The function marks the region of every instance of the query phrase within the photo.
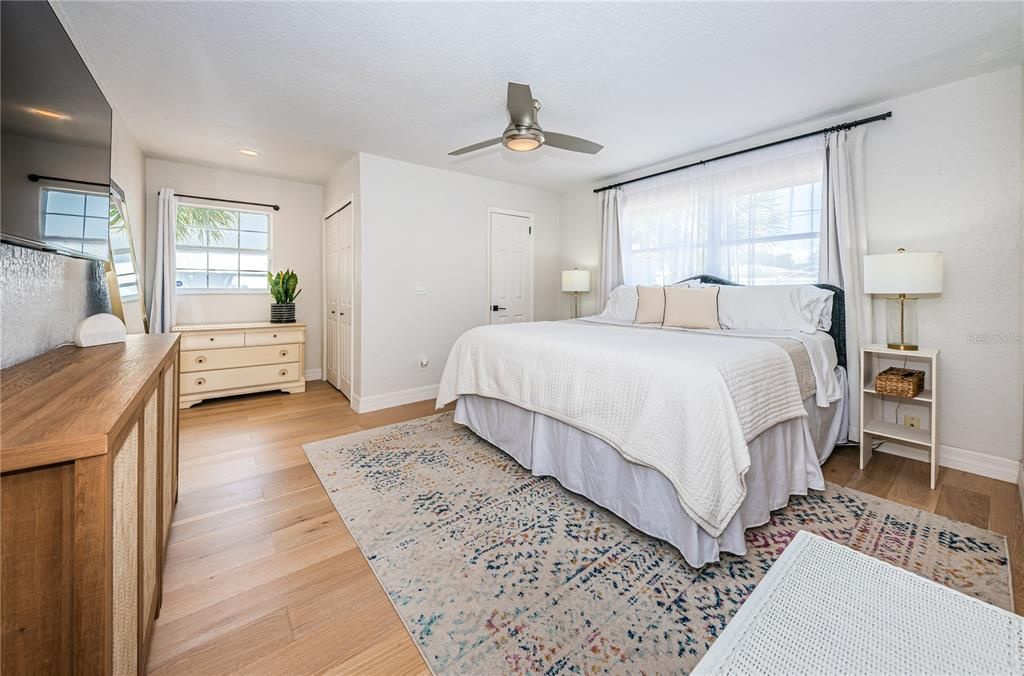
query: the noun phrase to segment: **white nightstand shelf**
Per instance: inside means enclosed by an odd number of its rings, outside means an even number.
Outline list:
[[[930,462],[930,485],[933,490],[936,484],[938,465],[938,349],[922,349],[915,351],[893,350],[884,345],[874,344],[863,348],[861,357],[860,468],[863,470],[872,457],[872,447],[876,440],[896,442],[926,451]],[[887,366],[905,366],[909,368],[923,369],[925,373],[925,389],[913,398],[908,398],[879,394],[875,388],[875,376]],[[910,406],[921,412],[921,427],[908,427],[898,417],[897,411],[903,406]],[[896,405],[894,411],[887,416],[885,407],[887,403]]]

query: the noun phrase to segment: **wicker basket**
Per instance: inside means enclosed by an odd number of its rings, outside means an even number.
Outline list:
[[[908,398],[912,398],[918,395],[924,388],[925,371],[894,367],[890,367],[876,375],[875,389],[877,393]]]

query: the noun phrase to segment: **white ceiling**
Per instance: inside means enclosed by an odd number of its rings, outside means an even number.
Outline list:
[[[60,2],[65,19],[100,82],[144,150],[152,156],[193,161],[322,183],[345,158],[358,151],[561,191],[721,143],[1024,62],[1021,2],[935,3],[680,3],[676,4],[478,3],[119,2]],[[505,88],[508,80],[527,82],[544,105],[539,118],[545,129],[587,137],[606,146],[597,157],[547,148],[521,155],[496,147],[458,158],[448,158],[449,150],[499,135],[506,123]],[[259,159],[240,156],[240,146],[261,150]]]

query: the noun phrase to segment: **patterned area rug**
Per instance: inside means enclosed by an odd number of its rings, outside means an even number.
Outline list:
[[[685,672],[691,670],[798,530],[808,530],[1005,608],[1012,607],[1006,544],[1001,535],[834,485],[806,497],[795,497],[764,526],[747,531],[747,556],[730,556],[699,570],[689,567],[672,546],[640,533],[614,515],[560,486],[555,479],[535,476],[444,414],[306,445],[304,450],[434,673]]]

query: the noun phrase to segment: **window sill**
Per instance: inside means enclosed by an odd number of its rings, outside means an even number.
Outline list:
[[[265,289],[177,289],[175,293],[179,296],[208,295],[264,295],[270,297],[269,291]]]

